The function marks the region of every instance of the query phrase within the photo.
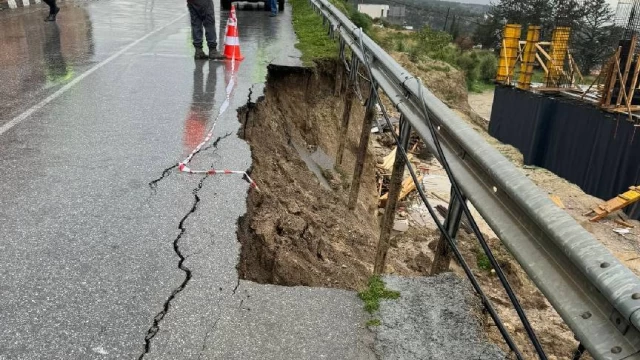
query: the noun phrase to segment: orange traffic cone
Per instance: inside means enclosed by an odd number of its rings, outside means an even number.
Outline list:
[[[241,54],[239,42],[239,38],[237,26],[237,20],[233,18],[229,18],[227,24],[227,30],[225,39],[225,43],[224,56],[228,59],[238,60],[239,61],[245,59]]]
[[[236,20],[237,22],[236,13],[235,4],[232,4],[231,7],[230,14],[230,18]]]

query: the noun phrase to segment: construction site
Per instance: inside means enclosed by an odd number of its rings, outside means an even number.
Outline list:
[[[603,199],[613,199],[605,204],[594,207],[591,220],[596,221],[621,208],[632,218],[640,219],[640,207],[634,205],[640,198],[636,185],[640,184],[640,140],[635,136],[640,124],[640,95],[637,91],[640,68],[639,53],[640,1],[631,1],[619,5],[616,22],[622,29],[617,48],[603,65],[594,80],[586,83],[571,53],[570,39],[574,30],[559,18],[549,39],[542,39],[540,24],[507,24],[504,29],[496,81],[499,85],[495,91],[488,132],[499,141],[515,146],[522,154],[525,164],[544,168],[577,185],[588,194]],[[532,83],[533,67],[544,69],[544,83]]]

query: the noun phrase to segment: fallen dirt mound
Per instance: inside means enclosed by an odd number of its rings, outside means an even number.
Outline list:
[[[393,58],[412,74],[420,78],[425,86],[437,97],[447,105],[452,108],[459,109],[466,112],[469,108],[468,101],[468,92],[466,86],[465,74],[461,71],[444,62],[431,59],[412,61],[407,53],[395,52],[391,54]]]
[[[264,99],[239,116],[246,121],[241,133],[251,146],[253,161],[252,177],[256,180],[261,192],[252,191],[249,196],[247,215],[240,220],[238,233],[242,246],[240,263],[237,267],[242,278],[262,283],[334,287],[353,289],[362,288],[371,274],[378,232],[374,214],[376,210],[376,190],[372,155],[365,165],[358,206],[352,212],[346,206],[359,136],[364,112],[357,102],[353,105],[347,143],[342,164],[336,167],[333,163],[338,146],[339,123],[342,116],[343,101],[334,95],[335,80],[334,76],[335,64],[319,65],[316,69],[270,67]]]

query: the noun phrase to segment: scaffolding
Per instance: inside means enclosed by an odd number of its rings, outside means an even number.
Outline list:
[[[536,51],[536,45],[540,38],[541,26],[529,26],[527,32],[527,38],[522,52],[520,72],[517,87],[524,90],[530,90],[534,66],[539,56]]]
[[[521,29],[521,25],[515,24],[507,24],[504,29],[503,34],[502,46],[500,54],[498,69],[497,70],[496,81],[505,84],[511,84],[514,77],[514,73],[516,62],[518,58]]]
[[[565,61],[568,57],[567,56],[571,28],[564,26],[560,26],[553,29],[552,40],[550,45],[550,49],[547,61],[547,69],[545,79],[545,85],[549,88],[559,88],[572,82],[567,76],[564,70],[565,66]]]
[[[496,82],[509,86],[515,86],[520,89],[541,92],[556,93],[594,104],[604,110],[616,113],[627,113],[631,121],[640,122],[640,46],[637,41],[640,37],[640,0],[620,0],[616,11],[615,24],[622,28],[621,37],[616,51],[603,66],[595,79],[588,85],[579,85],[584,79],[571,53],[570,40],[573,32],[571,26],[575,26],[576,11],[581,14],[585,11],[582,0],[561,0],[556,11],[555,24],[550,41],[542,41],[542,26],[528,24],[526,40],[520,41],[522,24],[508,24],[504,27],[502,45],[496,77]],[[533,83],[534,71],[537,67],[544,71],[543,84]]]

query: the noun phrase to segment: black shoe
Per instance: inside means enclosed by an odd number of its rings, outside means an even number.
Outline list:
[[[194,58],[197,60],[204,60],[209,58],[202,48],[196,48],[196,50]]]
[[[56,8],[53,12],[54,13],[50,13],[48,16],[44,21],[52,22],[56,20],[56,17],[61,8],[57,7]]]
[[[209,59],[212,60],[224,60],[225,58],[226,57],[222,54],[214,50],[212,50],[211,52],[210,50]]]

